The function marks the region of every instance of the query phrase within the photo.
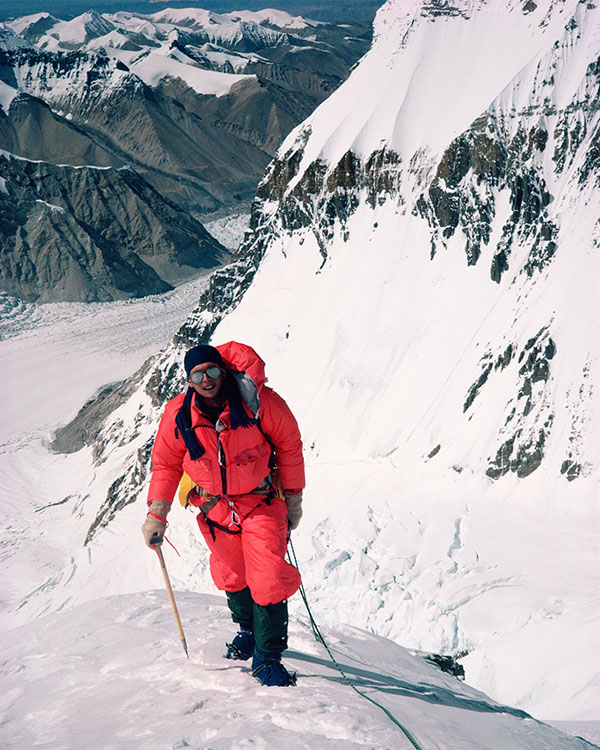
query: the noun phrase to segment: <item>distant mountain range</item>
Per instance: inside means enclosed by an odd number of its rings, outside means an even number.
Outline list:
[[[189,0],[102,0],[94,2],[87,0],[3,0],[0,9],[0,21],[38,12],[43,10],[64,18],[72,18],[92,8],[101,13],[113,12],[123,10],[141,13],[152,13],[168,7],[179,8],[195,4]],[[371,22],[378,7],[382,4],[382,0],[279,0],[276,4],[277,8],[298,15],[304,15],[316,20],[336,23],[352,21]],[[239,10],[242,6],[248,10],[262,10],[268,4],[263,0],[248,0],[241,2],[234,0],[207,0],[197,3],[203,8],[221,13]]]
[[[0,24],[0,150],[33,162],[47,162],[56,182],[62,170],[67,194],[73,185],[71,167],[100,167],[113,172],[112,182],[123,183],[114,170],[133,169],[146,186],[137,193],[170,204],[161,216],[178,216],[177,226],[212,215],[230,213],[248,207],[261,176],[283,138],[340,84],[351,66],[369,48],[370,25],[340,26],[315,22],[277,10],[223,14],[197,9],[167,9],[147,16],[121,10],[113,15],[89,11],[67,21],[43,12]],[[224,257],[224,247],[198,234],[202,253],[192,261],[189,247],[181,260],[173,245],[166,254],[155,247],[151,255],[170,259],[171,267],[161,261],[160,270],[129,266],[123,244],[109,243],[103,254],[127,265],[127,273],[109,274],[113,281],[101,280],[87,262],[113,232],[104,215],[71,213],[79,202],[47,193],[44,180],[37,180],[28,195],[13,187],[15,163],[8,158],[1,161],[3,213],[13,217],[5,226],[0,265],[0,288],[29,300],[107,299],[148,294],[162,290]],[[23,201],[30,199],[57,206],[75,221],[87,238],[86,252],[81,252],[72,232],[37,226],[33,243]],[[60,274],[59,255],[75,262],[79,270],[68,282]],[[153,244],[154,231],[148,224],[143,246]],[[117,212],[115,221],[126,224],[126,212]],[[100,183],[92,179],[85,189],[100,189]],[[98,208],[106,202],[101,197],[88,203]],[[44,257],[44,273],[38,272],[39,254]],[[88,277],[85,284],[72,281]]]

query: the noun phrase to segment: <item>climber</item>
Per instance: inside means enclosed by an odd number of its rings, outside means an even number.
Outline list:
[[[210,572],[218,589],[225,591],[233,621],[239,625],[239,632],[227,646],[227,658],[246,660],[252,657],[252,673],[263,685],[294,685],[295,679],[280,661],[287,644],[288,616],[287,600],[298,590],[301,582],[299,571],[285,560],[288,534],[298,526],[302,513],[302,492],[305,482],[301,437],[296,420],[284,400],[267,385],[263,361],[250,346],[231,341],[220,346],[198,345],[187,351],[184,360],[188,389],[167,403],[156,436],[152,453],[152,474],[147,501],[149,510],[141,531],[148,546],[162,543],[173,498],[184,473],[192,480],[188,501],[199,509],[197,522],[210,550]]]

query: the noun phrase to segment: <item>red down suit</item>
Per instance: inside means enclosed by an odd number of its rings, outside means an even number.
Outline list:
[[[265,363],[251,347],[237,342],[230,342],[216,347],[222,356],[228,377],[235,377],[247,415],[257,418],[260,424],[232,429],[228,402],[220,414],[216,425],[201,411],[194,398],[190,406],[191,426],[204,451],[200,458],[192,460],[174,420],[183,404],[185,394],[181,394],[167,403],[159,426],[152,453],[153,466],[148,501],[159,499],[171,504],[184,470],[197,486],[210,494],[220,496],[219,502],[206,515],[198,513],[198,524],[211,551],[210,570],[217,589],[233,592],[249,587],[254,601],[261,605],[274,604],[290,597],[300,586],[300,574],[286,560],[287,509],[284,501],[277,497],[269,499],[255,491],[270,475],[269,462],[272,450],[275,455],[282,487],[299,491],[305,484],[301,437],[296,420],[284,400],[266,384]],[[229,527],[230,531],[242,533],[226,533],[217,526]],[[218,525],[210,528],[206,518]]]

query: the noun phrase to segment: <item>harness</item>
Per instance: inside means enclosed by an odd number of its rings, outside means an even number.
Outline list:
[[[242,518],[235,508],[235,495],[220,495],[207,497],[199,494],[197,486],[192,487],[187,495],[186,507],[190,505],[199,508],[204,520],[207,524],[213,540],[216,541],[215,528],[231,535],[236,535],[242,533],[242,522],[247,518],[258,508],[262,505],[270,506],[273,499],[281,496],[280,489],[273,482],[269,474],[258,487],[243,495],[254,494],[263,496],[261,501]],[[209,518],[208,513],[218,502],[227,502],[231,512],[231,520],[228,527]],[[204,510],[203,506],[210,505],[210,509]]]

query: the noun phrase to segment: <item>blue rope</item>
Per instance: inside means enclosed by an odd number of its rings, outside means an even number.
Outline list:
[[[423,750],[410,733],[395,717],[386,707],[359,689],[354,683],[346,674],[343,669],[334,656],[330,648],[325,640],[311,611],[303,584],[301,584],[299,590],[307,611],[313,633],[317,642],[321,643],[326,650],[333,664],[340,673],[348,685],[359,695],[382,710],[386,715],[403,733],[415,750]],[[298,570],[299,567],[295,551],[290,538],[289,542],[288,559]]]

